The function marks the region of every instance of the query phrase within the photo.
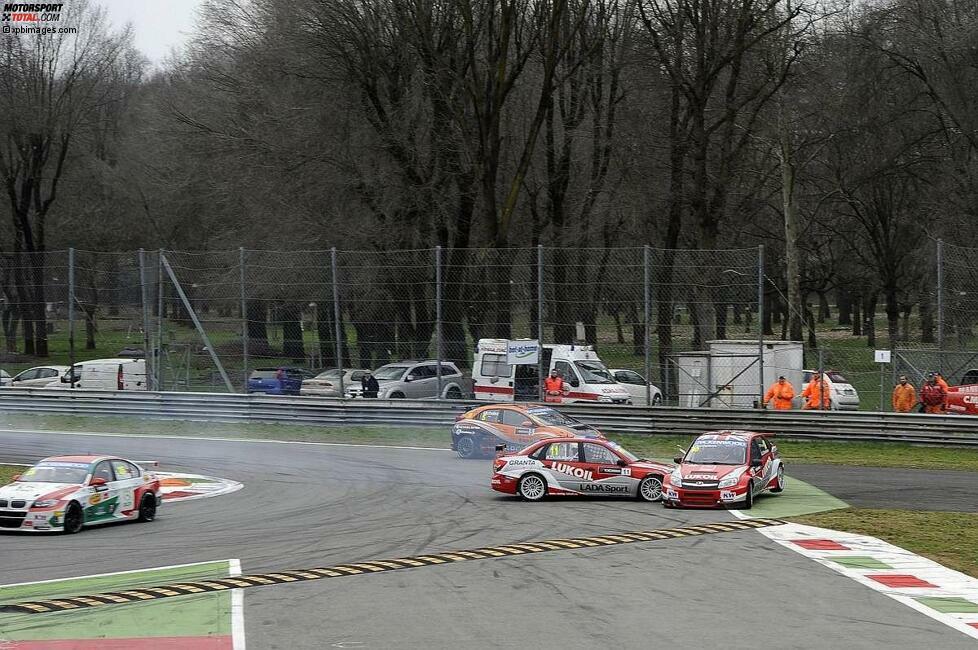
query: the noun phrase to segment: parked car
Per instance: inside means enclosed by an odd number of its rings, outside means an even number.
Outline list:
[[[21,372],[12,378],[9,385],[12,387],[27,388],[41,388],[53,383],[57,383],[62,374],[68,370],[68,366],[41,366],[28,369]]]
[[[431,360],[398,362],[385,365],[372,372],[379,385],[378,398],[383,399],[418,398],[432,398],[438,396],[438,362]],[[442,361],[441,366],[441,397],[445,399],[462,399],[470,392],[466,389],[468,382],[463,374],[454,363]],[[348,397],[360,397],[362,391],[360,385],[356,384],[345,390]]]
[[[9,386],[11,381],[11,377],[8,372],[4,370],[0,370],[0,387],[5,386]]]
[[[859,410],[860,397],[853,385],[839,372],[832,370],[824,370],[823,375],[829,387],[830,410]],[[797,408],[801,408],[802,400],[799,395],[810,382],[812,377],[817,371],[813,370],[803,370],[803,382],[796,398],[798,402]]]
[[[309,379],[303,381],[301,387],[300,394],[305,395],[327,397],[341,397],[340,390],[340,369],[333,368],[320,373]],[[371,371],[363,369],[344,369],[342,375],[344,390],[348,387],[358,388],[361,384],[361,379]]]
[[[47,384],[44,389],[68,389],[72,388],[86,390],[147,390],[146,364],[144,359],[121,358],[91,360],[77,363],[70,369],[66,368],[59,381]]]
[[[292,367],[274,367],[272,368],[260,368],[253,370],[249,376],[247,389],[249,394],[254,393],[260,393],[272,395],[299,395],[304,380],[315,378],[315,374],[304,369]]]
[[[632,370],[624,369],[608,369],[615,380],[626,389],[631,397],[632,404],[637,405],[648,405],[647,392],[647,386],[649,387],[652,405],[661,405],[662,401],[662,394],[660,389],[646,380],[642,375]]]

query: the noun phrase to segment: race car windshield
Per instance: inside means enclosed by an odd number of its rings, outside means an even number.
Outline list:
[[[591,361],[577,361],[575,364],[582,376],[584,383],[593,384],[609,384],[616,383],[607,368],[599,362]]]
[[[740,465],[746,463],[747,445],[745,441],[736,441],[726,440],[724,441],[698,441],[691,447],[684,460],[685,463],[719,465]]]
[[[526,411],[543,423],[548,425],[561,426],[573,426],[579,424],[577,421],[554,410],[546,407],[531,408]]]
[[[83,483],[90,467],[86,464],[65,464],[58,465],[48,465],[44,464],[35,466],[28,469],[18,478],[18,482],[32,482],[78,484]]]
[[[372,374],[378,380],[396,380],[400,379],[408,367],[406,366],[390,366],[386,367],[382,367]]]

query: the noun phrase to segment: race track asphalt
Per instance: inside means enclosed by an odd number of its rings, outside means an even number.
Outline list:
[[[249,648],[591,647],[595,645],[752,648],[771,639],[784,648],[975,647],[971,639],[751,531],[485,560],[245,590],[245,620]],[[624,500],[556,500],[531,505],[490,492],[488,461],[462,461],[445,451],[251,442],[0,432],[0,460],[26,463],[54,454],[94,452],[161,462],[162,469],[225,477],[244,483],[244,489],[227,496],[169,505],[152,524],[125,524],[89,529],[76,536],[0,535],[0,584],[227,558],[240,558],[246,573],[303,568],[535,540],[596,535],[729,520],[732,515],[721,511],[667,510],[658,505]]]

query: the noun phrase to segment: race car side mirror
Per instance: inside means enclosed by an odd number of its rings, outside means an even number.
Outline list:
[[[533,425],[532,421],[528,420],[523,420],[525,421],[521,422],[520,427],[524,427],[524,428],[528,427],[532,427]]]
[[[500,452],[505,450],[505,445],[503,444],[499,444],[495,446],[495,451]]]
[[[681,464],[683,460],[683,456],[677,456],[673,458],[674,462],[678,464]]]
[[[20,473],[15,475],[14,474],[11,478],[12,481],[18,481],[21,477]]]
[[[92,486],[102,486],[107,483],[106,479],[102,477],[95,477],[91,479],[90,484]]]
[[[763,462],[759,459],[755,459],[751,461],[751,467],[758,468],[763,466]]]
[[[617,464],[619,467],[623,467],[627,466],[628,463],[624,460],[622,459],[618,459]]]

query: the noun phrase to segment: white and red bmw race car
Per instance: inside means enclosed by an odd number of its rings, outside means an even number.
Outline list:
[[[0,488],[0,529],[27,531],[58,531],[75,534],[85,526],[123,520],[153,521],[162,498],[160,481],[154,474],[147,472],[135,462],[108,456],[60,456],[44,459],[15,478],[13,482]]]
[[[683,455],[674,459],[678,466],[665,477],[663,488],[663,503],[666,507],[677,506],[711,507],[733,505],[750,510],[756,496],[767,489],[776,494],[782,492],[785,486],[784,467],[775,446],[768,441],[766,434],[741,431],[715,431],[701,434]]]
[[[529,501],[538,501],[548,496],[589,495],[635,497],[650,501],[657,501],[661,498],[663,478],[673,470],[672,466],[638,458],[614,442],[603,439],[577,437],[573,438],[553,438],[536,442],[515,455],[501,456],[494,460],[491,487],[500,492],[517,495]]]

